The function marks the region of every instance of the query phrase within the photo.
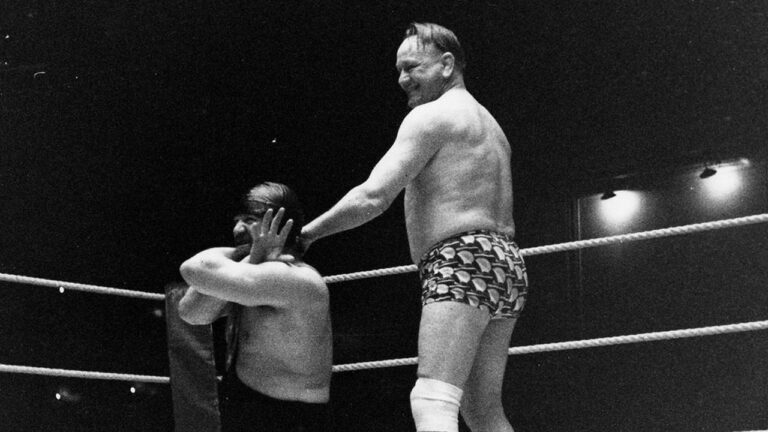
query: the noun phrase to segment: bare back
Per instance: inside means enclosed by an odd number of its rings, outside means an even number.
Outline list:
[[[307,272],[304,286],[295,286],[296,292],[284,306],[261,306],[245,307],[241,320],[236,367],[238,375],[242,381],[258,391],[276,398],[309,402],[327,402],[329,397],[332,360],[331,324],[327,288],[320,275],[311,267],[305,264],[293,264],[290,271]]]
[[[500,126],[487,110],[474,99],[465,89],[453,89],[436,100],[423,106],[424,109],[448,111],[454,127],[442,135],[439,149],[420,172],[406,187],[405,200],[405,216],[412,259],[416,264],[429,247],[453,234],[478,229],[490,229],[514,235],[512,183],[510,162],[511,154],[510,146]]]

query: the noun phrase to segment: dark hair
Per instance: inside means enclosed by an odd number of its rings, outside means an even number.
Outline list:
[[[303,207],[294,191],[287,186],[283,184],[271,182],[265,182],[257,185],[250,189],[241,199],[241,214],[255,214],[260,213],[257,209],[261,207],[256,204],[266,205],[271,208],[276,212],[281,207],[286,210],[280,225],[280,230],[290,218],[294,222],[286,241],[285,247],[291,249],[301,252],[298,247],[298,237],[304,224],[304,214]]]
[[[432,44],[443,53],[450,52],[455,57],[455,67],[459,72],[463,73],[466,67],[466,60],[464,52],[455,34],[450,30],[437,24],[431,23],[418,23],[414,22],[410,24],[405,33],[404,40],[412,36],[416,36],[418,41],[424,45]]]

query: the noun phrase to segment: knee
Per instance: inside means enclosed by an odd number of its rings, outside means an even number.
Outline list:
[[[417,432],[428,431],[458,432],[458,416],[462,395],[462,389],[442,381],[419,377],[410,395],[411,408]]]

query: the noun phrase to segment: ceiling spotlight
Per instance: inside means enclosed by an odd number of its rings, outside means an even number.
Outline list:
[[[710,167],[705,167],[705,168],[701,173],[699,176],[702,179],[708,178],[714,176],[717,172],[716,170]]]
[[[606,200],[612,198],[616,196],[615,192],[611,191],[607,191],[601,196],[601,200]]]

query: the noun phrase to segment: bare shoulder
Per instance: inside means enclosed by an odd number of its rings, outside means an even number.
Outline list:
[[[285,262],[286,271],[290,273],[292,279],[296,281],[298,286],[302,289],[317,295],[326,296],[328,295],[328,291],[326,283],[320,273],[312,266],[302,261]]]
[[[321,275],[314,267],[304,262],[297,262],[292,265],[297,268],[297,271],[301,272],[304,277],[308,283],[314,284],[321,288],[326,289],[327,287],[323,277]]]
[[[434,101],[418,106],[411,110],[403,122],[403,127],[409,127],[424,133],[434,133],[439,134],[456,133],[466,129],[470,122],[471,105],[467,102],[477,103],[467,94],[468,98],[461,96],[455,97],[447,94],[442,97]]]

